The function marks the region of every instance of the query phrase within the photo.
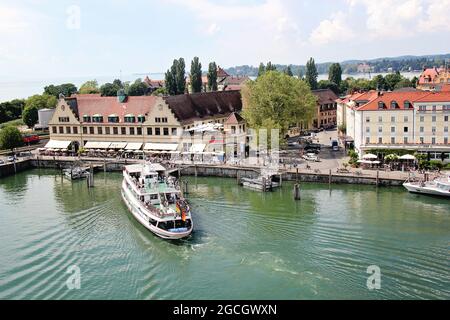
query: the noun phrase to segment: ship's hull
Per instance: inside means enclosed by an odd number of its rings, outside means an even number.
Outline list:
[[[125,187],[125,182],[123,182],[121,192],[122,198],[128,209],[132,214],[137,221],[150,231],[159,237],[166,239],[173,240],[182,239],[188,237],[192,232],[193,228],[193,224],[191,219],[191,225],[190,229],[184,232],[171,232],[157,227],[153,225],[140,214],[146,211],[145,207],[140,204],[140,202],[131,195],[129,190]]]
[[[432,187],[422,186],[406,182],[402,185],[410,192],[415,193],[428,195],[439,196],[443,197],[450,198],[450,192],[447,192],[443,190],[440,190],[436,188]]]

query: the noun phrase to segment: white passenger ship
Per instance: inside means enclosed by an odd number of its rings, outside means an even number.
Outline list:
[[[439,196],[450,198],[450,176],[446,178],[438,178],[432,181],[421,181],[413,182],[407,181],[402,185],[410,192],[424,194]]]
[[[124,166],[122,188],[121,192],[123,200],[135,218],[144,226],[159,237],[166,239],[180,239],[189,236],[192,232],[193,228],[193,224],[189,205],[183,197],[177,180],[173,177],[169,177],[165,175],[165,168],[159,164],[153,164],[148,163]]]

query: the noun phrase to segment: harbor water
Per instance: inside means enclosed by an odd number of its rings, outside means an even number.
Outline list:
[[[69,181],[53,170],[36,169],[0,179],[0,299],[354,299],[450,299],[450,200],[410,194],[400,187],[378,188],[371,186],[311,184],[301,184],[301,201],[293,201],[293,184],[284,182],[282,188],[271,193],[262,193],[242,188],[232,179],[188,177],[188,197],[193,213],[195,233],[187,240],[172,242],[157,238],[135,221],[122,202],[120,195],[121,174],[117,173],[100,173],[95,175],[95,187],[88,190],[86,181]],[[369,290],[367,284],[369,266],[379,266],[381,283],[379,289]],[[80,289],[67,285],[75,266],[80,272]]]

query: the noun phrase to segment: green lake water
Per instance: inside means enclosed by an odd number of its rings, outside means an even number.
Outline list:
[[[135,221],[122,202],[120,195],[121,174],[117,173],[95,174],[95,188],[88,189],[85,181],[71,182],[63,178],[55,171],[38,169],[0,179],[0,299],[381,299],[450,299],[450,200],[410,194],[402,188],[376,188],[372,186],[345,185],[303,184],[301,188],[302,201],[294,202],[291,183],[284,183],[283,188],[272,193],[260,193],[237,186],[235,179],[203,178],[189,178],[189,199],[193,212],[195,232],[190,239],[171,243],[156,237]],[[376,265],[381,268],[381,289],[367,290],[367,266]],[[70,276],[66,270],[75,264],[81,270],[81,289],[69,290],[65,282]]]

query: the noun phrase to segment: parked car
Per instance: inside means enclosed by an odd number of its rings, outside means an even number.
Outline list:
[[[5,161],[4,161],[0,159],[0,165],[5,164]]]
[[[15,161],[15,157],[13,156],[8,156],[7,158],[7,162],[14,162]]]
[[[18,155],[18,157],[27,157],[32,156],[32,153],[30,151],[26,151],[24,152],[20,152]]]
[[[338,151],[339,149],[338,141],[336,140],[332,140],[331,145],[333,151]]]
[[[318,162],[319,160],[318,156],[313,153],[308,153],[302,157],[304,159],[308,161],[311,161]]]
[[[40,139],[41,138],[37,135],[33,134],[23,135],[23,142],[26,144],[32,144],[39,143]]]

